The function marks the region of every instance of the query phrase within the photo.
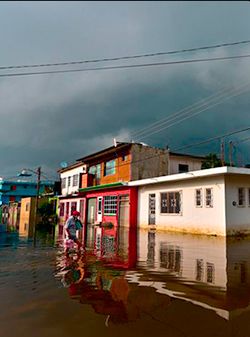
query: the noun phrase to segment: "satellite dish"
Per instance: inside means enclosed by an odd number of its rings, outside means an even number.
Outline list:
[[[64,161],[60,163],[60,167],[62,168],[66,168],[68,165],[66,161]]]

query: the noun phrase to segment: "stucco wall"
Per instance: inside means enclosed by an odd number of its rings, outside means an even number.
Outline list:
[[[169,155],[168,150],[164,149],[153,148],[151,147],[137,144],[133,144],[131,151],[132,158],[131,159],[131,181],[166,175],[168,174],[168,159]]]
[[[208,234],[225,235],[225,207],[224,196],[225,192],[224,183],[224,176],[219,176],[207,177],[175,182],[161,183],[139,187],[138,196],[138,226],[142,228],[149,228],[148,221],[148,199],[150,193],[156,193],[156,229],[168,230],[201,234]],[[181,191],[181,214],[160,214],[160,192],[169,192],[171,191]],[[213,207],[205,207],[205,188],[213,188]],[[195,189],[199,188],[202,188],[203,207],[196,207],[195,200]]]
[[[227,175],[226,178],[226,210],[227,232],[229,234],[234,234],[238,231],[250,232],[250,202],[248,193],[248,189],[250,189],[250,177],[246,175]],[[245,195],[246,197],[245,202],[245,206],[238,206],[238,188],[243,187],[245,188]],[[236,206],[233,206],[233,201],[236,201]]]

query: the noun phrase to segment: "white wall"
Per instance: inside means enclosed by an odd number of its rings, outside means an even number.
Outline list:
[[[188,171],[193,171],[200,170],[201,168],[202,160],[196,159],[190,157],[180,156],[175,156],[170,154],[169,163],[169,174],[174,174],[179,173],[179,164],[189,165]]]
[[[218,176],[203,177],[186,180],[181,180],[177,182],[169,182],[147,185],[138,188],[138,226],[141,228],[149,228],[148,221],[148,199],[150,193],[156,193],[156,228],[165,230],[203,234],[210,234],[225,235],[225,194],[224,179],[223,175]],[[160,192],[169,192],[171,191],[181,191],[182,197],[181,214],[160,214]],[[209,208],[205,206],[205,188],[213,188],[213,207]],[[202,188],[203,194],[203,207],[196,207],[195,200],[195,189]]]
[[[66,178],[66,187],[64,188],[62,188],[62,195],[65,196],[69,194],[71,194],[78,191],[80,182],[80,173],[83,173],[83,166],[85,171],[85,165],[83,165],[61,173],[60,176],[61,180],[64,178]],[[73,176],[77,174],[78,176],[78,182],[77,186],[73,186]],[[70,186],[68,186],[68,177],[71,177],[71,181]]]
[[[250,203],[248,190],[250,189],[250,177],[246,175],[230,175],[226,177],[226,210],[227,234],[233,234],[238,231],[250,232]],[[238,206],[238,188],[243,186],[245,189],[245,206]],[[234,200],[237,204],[236,206],[233,206],[233,202]]]

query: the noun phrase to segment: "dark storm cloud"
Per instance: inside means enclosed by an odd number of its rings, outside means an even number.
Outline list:
[[[24,166],[35,167],[39,165],[52,174],[56,171],[61,161],[71,162],[80,157],[111,145],[114,137],[121,140],[134,138],[131,133],[174,113],[226,87],[236,87],[248,80],[250,62],[246,61],[218,62],[139,69],[119,70],[13,78],[0,79],[1,123],[0,143],[1,175],[11,175]],[[249,4],[233,2],[226,4],[222,2],[209,3],[159,2],[113,3],[83,2],[39,3],[17,2],[13,4],[1,3],[0,26],[5,32],[5,36],[0,37],[1,48],[0,65],[38,63],[94,58],[108,57],[199,46],[247,39],[250,37]],[[179,124],[151,135],[149,133],[139,140],[152,145],[163,147],[168,145],[173,149],[249,125],[249,92],[236,97],[232,97],[223,103]],[[250,53],[250,48],[245,46],[184,55],[189,58],[215,57]],[[208,145],[186,150],[188,152],[205,154],[210,151],[218,152],[219,146],[218,141]],[[246,161],[250,161],[247,142],[241,146]],[[155,58],[155,60],[175,60],[178,56]],[[230,138],[234,140],[248,136],[244,134]]]

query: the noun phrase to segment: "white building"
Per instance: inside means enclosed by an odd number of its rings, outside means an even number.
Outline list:
[[[152,228],[164,230],[202,234],[223,235],[221,236],[250,232],[250,169],[229,167],[214,168],[153,178],[130,182],[128,186],[138,186],[138,228]]]
[[[168,170],[169,174],[174,174],[187,172],[192,171],[201,170],[202,162],[203,162],[205,158],[200,156],[196,156],[187,154],[182,154],[169,151],[169,165]]]
[[[61,183],[61,192],[62,196],[65,196],[74,194],[74,193],[78,192],[80,186],[81,176],[82,174],[86,173],[86,165],[81,162],[80,163],[78,162],[79,163],[74,163],[74,164],[61,169],[58,171],[60,175]]]

